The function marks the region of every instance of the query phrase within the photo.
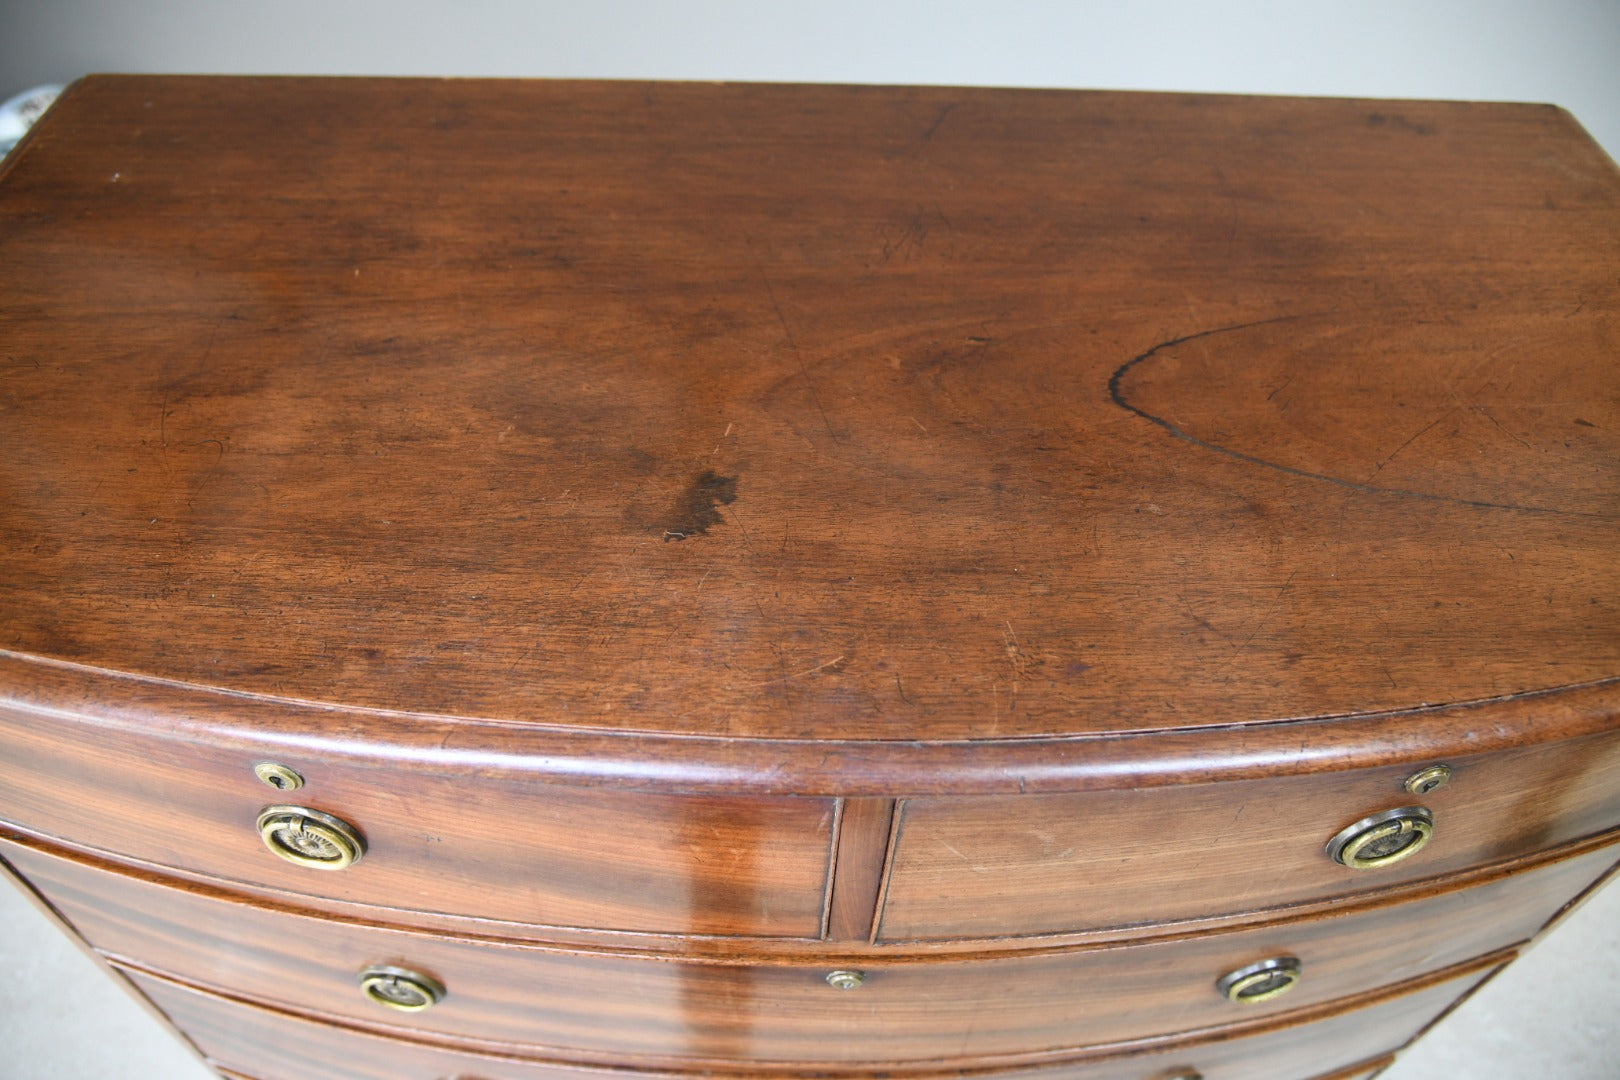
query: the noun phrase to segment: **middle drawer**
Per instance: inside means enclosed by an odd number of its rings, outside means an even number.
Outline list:
[[[0,854],[17,866],[91,944],[113,959],[241,997],[392,1031],[552,1050],[581,1063],[636,1056],[641,1065],[738,1062],[906,1062],[995,1058],[1202,1029],[1332,1000],[1419,976],[1529,938],[1570,898],[1603,873],[1620,853],[1616,846],[1579,845],[1401,902],[1363,904],[1333,915],[1154,942],[979,959],[873,952],[738,963],[582,951],[450,937],[326,918],[127,873],[61,853],[0,841]],[[445,987],[443,999],[423,1011],[404,1014],[367,998],[357,979],[363,968],[405,968]],[[1260,1004],[1233,1003],[1216,988],[1221,975],[1281,957],[1300,963],[1300,981],[1286,993]]]

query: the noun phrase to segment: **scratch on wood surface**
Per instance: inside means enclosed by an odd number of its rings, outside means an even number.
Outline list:
[[[728,423],[725,430],[720,437],[721,441],[717,443],[711,452],[710,457],[718,454],[726,438],[731,436],[734,429],[734,423]]]
[[[769,680],[754,685],[759,686],[771,685],[775,683],[788,683],[792,677],[787,671],[787,658],[785,648],[779,639],[771,642],[771,647],[776,655],[779,668],[783,671],[783,675],[775,680]],[[786,694],[783,700],[790,722],[796,725],[798,721],[796,709],[791,694]],[[763,618],[764,612],[756,596],[756,603]]]
[[[1475,403],[1471,407],[1485,417],[1495,426],[1510,438],[1526,449],[1533,449],[1531,444],[1504,426],[1494,415],[1487,406],[1481,403]]]
[[[1255,628],[1244,641],[1245,648],[1251,644],[1258,635],[1268,624],[1282,604],[1284,598],[1290,590],[1295,579],[1300,571],[1294,570],[1278,589],[1276,597]]]
[[[1381,460],[1364,482],[1369,482],[1377,477],[1386,466],[1417,440],[1443,421],[1451,413],[1449,409],[1410,436],[1393,451]]]
[[[761,266],[761,278],[767,291],[771,305],[784,334],[787,343],[797,363],[802,377],[809,391],[811,399],[822,419],[829,436],[836,441],[839,437],[822,403],[817,385],[811,374],[803,355],[781,306],[769,277],[765,275]]]
[[[943,106],[933,122],[922,135],[922,142],[930,142],[941,126],[956,107],[956,103],[952,102]]]
[[[930,233],[935,230],[936,224],[942,224],[948,234],[954,229],[951,221],[938,206],[919,206],[900,223],[894,218],[879,228],[880,247],[879,264],[887,264],[898,258],[902,265],[922,258]]]
[[[727,689],[739,689],[759,687],[781,683],[814,675],[822,671],[834,667],[848,659],[846,654],[841,655],[801,672],[786,674],[775,678],[757,682],[737,684]]]
[[[1012,678],[1009,702],[1009,712],[1015,710],[1017,697],[1026,673],[1026,661],[1015,632],[1009,621],[1004,621],[1005,632],[1004,637],[1004,650],[1012,670]]]
[[[1178,593],[1176,598],[1189,618],[1197,625],[1220,638],[1230,647],[1236,648],[1236,643],[1227,635],[1205,619],[1197,614],[1192,607],[1190,602],[1184,593]]]
[[[971,871],[977,873],[988,873],[988,867],[976,862],[947,841],[941,838],[938,843],[967,864]]]
[[[974,1039],[977,1033],[985,1009],[981,1003],[975,1003],[969,1015],[968,1022],[962,1029],[961,1039],[957,1051],[957,1056],[962,1057],[970,1054],[974,1045]],[[984,871],[975,868],[979,873]]]
[[[30,363],[26,365],[18,361],[16,357],[8,354],[6,358],[7,366],[0,369],[0,376],[25,371],[32,373],[42,371],[42,365],[38,358],[29,358]]]

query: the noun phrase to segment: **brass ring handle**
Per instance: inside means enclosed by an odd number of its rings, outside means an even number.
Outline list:
[[[1274,999],[1291,990],[1300,980],[1302,973],[1302,962],[1293,957],[1275,957],[1239,968],[1221,977],[1217,982],[1217,989],[1229,1000],[1242,1004],[1256,1004]]]
[[[364,994],[375,1003],[400,1011],[417,1012],[430,1008],[444,998],[447,992],[443,984],[430,975],[404,968],[386,965],[371,965],[358,973],[359,984]]]
[[[1326,852],[1334,861],[1353,869],[1367,869],[1387,867],[1415,854],[1426,845],[1433,833],[1434,821],[1432,813],[1424,807],[1408,806],[1384,811],[1362,819],[1339,832],[1327,845]]]
[[[298,806],[277,805],[265,807],[258,817],[257,828],[265,845],[278,856],[297,865],[324,870],[341,870],[358,861],[366,851],[364,839],[354,827],[333,815]]]

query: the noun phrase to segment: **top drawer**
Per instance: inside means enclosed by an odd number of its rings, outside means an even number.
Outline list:
[[[533,925],[654,933],[818,938],[829,869],[834,799],[668,795],[546,784],[496,768],[451,767],[418,758],[402,760],[346,742],[341,753],[322,747],[279,758],[308,781],[299,790],[277,791],[254,776],[261,754],[222,735],[217,743],[145,734],[0,706],[0,820],[99,850],[218,879],[340,901]],[[350,822],[365,844],[364,856],[338,873],[286,863],[266,849],[256,824],[267,805],[298,805]]]
[[[1421,795],[1406,790],[1405,780],[1432,763],[1260,780],[1044,795],[908,800],[902,803],[878,936],[883,941],[1073,933],[1224,916],[1323,900],[1455,871],[1578,838],[1620,823],[1620,732],[1444,761],[1452,775],[1445,785]],[[1433,835],[1422,849],[1388,865],[1353,870],[1332,860],[1324,850],[1331,838],[1368,817],[1403,808],[1422,808],[1433,816]]]

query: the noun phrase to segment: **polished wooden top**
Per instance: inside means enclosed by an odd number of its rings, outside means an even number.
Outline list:
[[[578,728],[781,739],[948,741],[1225,725],[1497,698],[1620,676],[1620,173],[1565,114],[1552,107],[987,90],[551,82],[93,77],[75,85],[4,167],[0,206],[0,650],[263,695]]]

